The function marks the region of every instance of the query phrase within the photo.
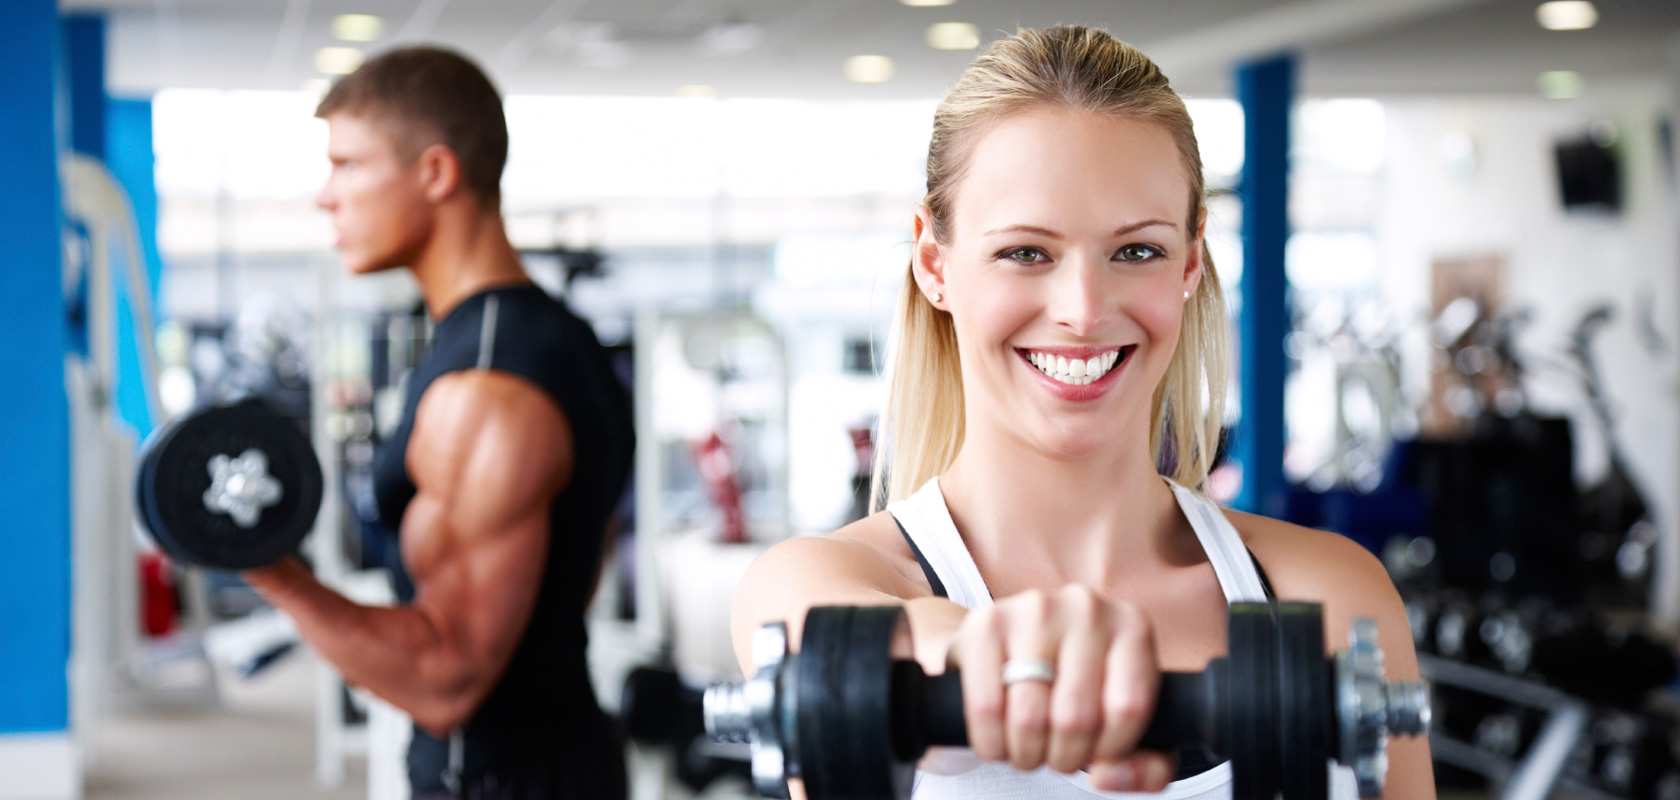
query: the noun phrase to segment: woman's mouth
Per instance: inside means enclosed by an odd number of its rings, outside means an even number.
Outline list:
[[[1060,383],[1071,386],[1084,386],[1099,380],[1125,361],[1136,345],[1128,345],[1106,351],[1094,352],[1082,358],[1072,358],[1048,352],[1026,349],[1020,351],[1026,360],[1050,378]]]

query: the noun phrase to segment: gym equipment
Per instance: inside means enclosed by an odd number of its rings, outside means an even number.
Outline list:
[[[1426,734],[1432,713],[1425,683],[1384,680],[1374,621],[1356,620],[1347,649],[1325,658],[1321,607],[1305,603],[1232,603],[1228,619],[1229,655],[1215,659],[1200,673],[1163,673],[1155,712],[1140,747],[1163,750],[1198,744],[1232,763],[1236,800],[1327,800],[1329,758],[1355,769],[1362,798],[1381,795],[1386,771],[1386,736]],[[762,796],[787,797],[786,779],[800,777],[811,800],[895,800],[909,795],[915,763],[930,745],[967,746],[959,673],[955,670],[928,677],[915,661],[890,659],[893,632],[905,621],[900,607],[813,607],[804,621],[801,652],[789,654],[785,624],[769,623],[755,632],[753,678],[711,687],[704,697],[705,726],[714,741],[750,744],[754,785]]]
[[[139,520],[160,547],[178,561],[213,568],[236,570],[264,566],[296,551],[312,527],[322,501],[323,473],[307,438],[294,421],[278,415],[262,401],[254,398],[188,413],[155,432],[143,450],[136,479],[136,504]]]
[[[675,669],[665,665],[641,665],[629,670],[620,695],[619,718],[624,735],[634,742],[671,749],[673,776],[693,792],[701,793],[715,780],[725,775],[734,775],[750,780],[750,772],[743,753],[736,753],[707,739],[702,722],[703,690],[682,680]]]

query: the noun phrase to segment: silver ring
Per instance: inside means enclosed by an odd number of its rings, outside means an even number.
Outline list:
[[[1051,662],[1041,659],[1009,659],[1004,663],[1002,673],[1002,681],[1005,686],[1015,683],[1025,681],[1038,681],[1046,683],[1053,683],[1055,676],[1055,667]]]

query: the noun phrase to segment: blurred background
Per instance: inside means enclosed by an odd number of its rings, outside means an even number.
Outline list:
[[[629,731],[635,798],[749,797],[739,754],[709,746],[692,726],[700,687],[737,673],[726,627],[732,587],[754,555],[782,538],[828,532],[863,513],[890,311],[902,279],[935,103],[982,46],[1023,26],[1071,23],[1104,27],[1156,58],[1190,104],[1212,193],[1209,242],[1231,300],[1237,353],[1228,453],[1209,488],[1220,502],[1349,535],[1383,558],[1407,601],[1414,639],[1436,687],[1435,770],[1443,795],[1680,800],[1680,682],[1680,174],[1673,141],[1680,102],[1680,5],[1670,0],[853,0],[11,0],[0,6],[0,226],[10,241],[0,281],[0,420],[0,798],[404,797],[402,715],[339,681],[236,576],[173,565],[135,528],[131,497],[137,447],[162,421],[233,392],[260,395],[310,432],[327,474],[326,502],[306,551],[319,576],[365,602],[389,602],[369,481],[373,450],[397,422],[408,371],[425,351],[430,326],[407,274],[349,278],[339,270],[328,217],[311,202],[327,173],[325,124],[311,114],[332,80],[389,47],[430,41],[471,54],[504,92],[511,140],[503,209],[531,276],[593,323],[633,393],[640,442],[635,480],[590,625],[597,692]]]

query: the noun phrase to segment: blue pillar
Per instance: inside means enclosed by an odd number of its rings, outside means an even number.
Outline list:
[[[98,14],[77,14],[64,17],[69,93],[70,145],[75,151],[104,162],[132,203],[150,296],[155,297],[162,268],[156,245],[157,201],[153,168],[151,103],[147,100],[111,100],[105,84],[106,21]],[[115,341],[113,345],[116,413],[143,438],[154,425],[144,389],[146,382],[157,378],[145,373],[135,337],[153,333],[136,331],[132,300],[135,288],[129,286],[127,256],[117,239],[107,255],[111,258]],[[71,348],[84,355],[88,352],[86,319],[73,313]],[[72,304],[85,313],[87,279],[84,275]]]
[[[70,93],[70,144],[72,149],[103,161],[106,157],[105,34],[105,19],[100,15],[77,14],[64,17],[64,34],[68,59],[67,63]]]
[[[157,245],[158,211],[152,129],[152,103],[148,100],[113,99],[105,106],[107,165],[130,199],[136,224],[149,297],[156,303],[162,272],[162,264]],[[132,299],[134,292],[124,271],[114,283],[117,289],[116,317],[118,383],[116,387],[117,414],[135,429],[142,440],[157,421],[151,419],[144,389],[145,382],[155,382],[158,376],[146,374],[135,337],[150,333],[136,330]],[[156,307],[152,310],[154,323],[161,321]]]
[[[1290,123],[1295,91],[1295,56],[1283,55],[1239,66],[1235,74],[1238,97],[1245,114],[1245,158],[1241,181],[1243,250],[1244,254],[1239,323],[1240,384],[1242,415],[1235,434],[1233,454],[1242,466],[1243,483],[1236,507],[1276,517],[1284,513],[1288,490],[1282,466],[1286,433],[1283,403],[1287,363],[1283,342],[1290,326],[1285,267],[1285,247],[1289,232],[1288,199]]]
[[[54,0],[7,0],[0,9],[0,109],[0,187],[0,229],[7,239],[0,275],[0,443],[0,575],[0,761],[16,734],[64,733],[69,717],[67,666],[70,644],[70,428],[64,369],[68,341],[62,284],[58,160],[63,144],[55,115],[60,47],[60,22]],[[5,774],[0,784],[35,777]]]
[[[64,50],[64,77],[68,90],[66,105],[70,149],[102,161],[105,157],[105,21],[101,15],[76,14],[63,17],[61,32]],[[72,351],[83,356],[89,353],[87,312],[89,303],[87,277],[84,273],[72,291],[67,312],[70,320],[69,345]]]

